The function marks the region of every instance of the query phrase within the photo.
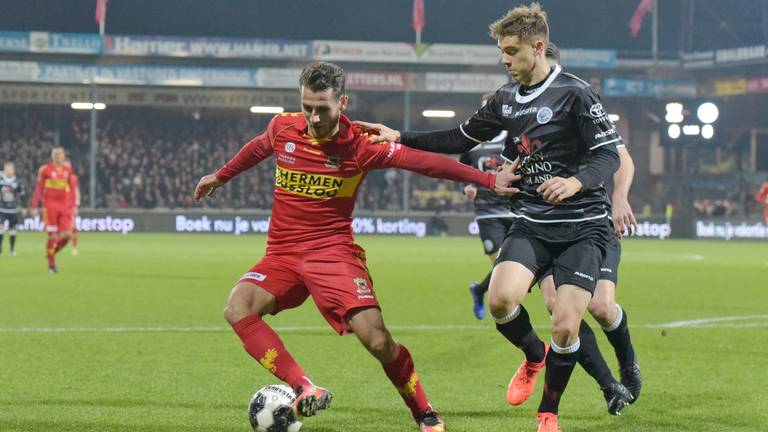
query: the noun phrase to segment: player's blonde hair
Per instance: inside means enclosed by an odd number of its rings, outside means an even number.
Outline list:
[[[527,6],[522,5],[510,10],[501,18],[489,25],[490,32],[490,36],[496,40],[500,40],[508,36],[518,36],[524,42],[532,44],[537,40],[542,40],[547,44],[549,40],[549,31],[547,14],[541,7],[539,3],[534,2]]]

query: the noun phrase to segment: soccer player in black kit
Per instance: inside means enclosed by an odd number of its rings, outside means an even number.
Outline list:
[[[616,302],[615,292],[618,281],[618,270],[621,254],[621,245],[619,241],[626,233],[631,235],[636,229],[637,223],[628,200],[628,196],[634,173],[634,163],[624,143],[618,143],[617,148],[621,164],[613,177],[613,192],[611,202],[612,220],[615,234],[612,238],[601,265],[600,274],[593,297],[588,307],[589,312],[601,326],[604,332],[614,349],[619,365],[621,383],[617,382],[607,365],[597,344],[594,332],[585,320],[581,321],[579,332],[581,344],[578,363],[598,382],[608,406],[608,413],[618,416],[623,408],[637,400],[642,386],[642,380],[627,325],[627,314]],[[551,269],[538,281],[546,306],[551,315],[556,298],[556,288]],[[552,68],[560,63],[559,49],[551,40],[546,50],[546,56]]]
[[[460,153],[506,130],[510,133],[502,155],[509,161],[521,165],[523,178],[519,184],[520,192],[510,201],[515,218],[498,256],[490,284],[489,305],[500,333],[524,351],[526,358],[508,386],[507,399],[513,405],[521,404],[531,395],[537,375],[546,363],[545,390],[537,414],[539,431],[559,431],[557,414],[559,402],[578,357],[580,345],[579,326],[594,291],[603,258],[607,251],[612,235],[609,218],[610,206],[604,184],[620,165],[616,145],[623,141],[607,116],[598,96],[587,82],[548,65],[545,55],[549,34],[546,14],[537,3],[510,10],[505,16],[491,25],[491,36],[496,39],[502,54],[502,62],[515,81],[499,89],[490,102],[458,128],[446,131],[390,137],[410,146],[447,153]],[[522,302],[530,286],[551,267],[558,293],[553,311],[551,345],[543,344],[534,331]]]
[[[19,223],[18,218],[20,210],[21,199],[26,193],[24,186],[15,175],[15,169],[14,164],[10,162],[5,162],[3,174],[0,178],[0,253],[2,253],[3,239],[6,232],[5,224],[8,223],[8,230],[10,247],[9,252],[9,256],[15,256],[16,232],[16,227]]]
[[[473,203],[476,216],[474,221],[478,224],[479,235],[483,245],[484,252],[493,264],[496,255],[510,226],[512,219],[509,209],[509,199],[498,195],[494,191],[469,184],[464,189],[464,193]],[[503,131],[489,141],[478,144],[462,154],[460,158],[461,162],[483,171],[494,171],[504,162],[500,155],[507,137],[507,132]],[[469,288],[473,301],[473,313],[478,320],[482,320],[485,316],[484,296],[488,289],[492,273],[489,271],[481,283],[472,283]],[[483,106],[492,98],[493,93],[483,95]]]

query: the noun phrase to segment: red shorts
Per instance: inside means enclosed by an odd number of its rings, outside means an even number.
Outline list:
[[[281,253],[268,253],[239,280],[254,283],[276,297],[276,306],[272,314],[299,306],[311,295],[320,312],[329,324],[341,335],[348,334],[351,330],[347,322],[350,312],[373,307],[381,309],[373,290],[373,283],[366,266],[365,251],[356,244],[352,247],[340,247],[318,251],[289,254]]]
[[[64,231],[71,231],[73,220],[73,213],[70,208],[56,207],[45,207],[43,211],[43,219],[46,226],[46,231],[49,233],[56,233]]]

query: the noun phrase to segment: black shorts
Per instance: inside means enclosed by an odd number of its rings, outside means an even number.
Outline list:
[[[577,285],[593,294],[600,275],[603,258],[607,253],[613,233],[606,219],[587,221],[555,223],[535,223],[521,218],[514,220],[500,250],[496,264],[506,261],[518,262],[530,270],[538,282],[551,267],[556,287],[566,284]]]
[[[481,217],[476,219],[479,230],[480,239],[482,241],[485,254],[492,254],[498,251],[501,246],[508,231],[514,219],[507,216],[502,216],[500,217]]]
[[[4,227],[5,222],[8,221],[8,229],[15,229],[18,224],[18,213],[4,213],[0,212],[0,228]]]
[[[612,235],[606,253],[603,257],[599,275],[599,280],[606,280],[611,281],[614,285],[618,285],[618,270],[620,262],[622,249],[620,240],[614,235]],[[545,278],[554,274],[551,266],[545,270],[538,279],[539,283]]]

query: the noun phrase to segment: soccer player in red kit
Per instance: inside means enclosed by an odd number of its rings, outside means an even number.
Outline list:
[[[370,138],[341,114],[349,101],[344,92],[344,74],[340,66],[319,61],[304,68],[300,77],[302,113],[283,113],[274,117],[264,133],[249,141],[235,157],[213,174],[202,177],[194,192],[196,200],[209,195],[234,177],[272,155],[276,162],[274,202],[268,235],[266,255],[240,279],[231,292],[224,315],[244,344],[245,350],[273,375],[289,384],[297,393],[295,408],[300,416],[310,416],[329,405],[332,395],[330,391],[315,385],[288,351],[279,337],[264,320],[263,316],[299,306],[310,296],[328,323],[341,335],[354,333],[365,347],[382,365],[385,373],[400,394],[422,432],[444,432],[445,425],[428,401],[408,350],[392,338],[384,323],[371,278],[366,267],[365,251],[354,243],[351,225],[357,190],[368,170],[392,167],[405,168],[428,176],[472,183],[504,193],[513,193],[518,190],[508,186],[520,178],[510,169],[496,173],[485,173],[444,157],[410,149],[397,143],[370,144]]]
[[[71,253],[75,256],[79,254],[77,249],[78,243],[79,231],[77,228],[76,219],[81,201],[81,197],[79,187],[79,178],[72,170],[71,184],[71,188],[69,196],[69,208],[71,209],[72,217],[72,228],[71,235],[72,249]],[[71,170],[71,163],[67,158],[63,164]]]
[[[72,181],[73,174],[70,167],[65,166],[65,150],[61,147],[54,147],[51,154],[51,161],[39,169],[38,177],[31,206],[33,217],[38,215],[38,206],[42,197],[44,209],[43,216],[47,234],[46,255],[50,272],[54,273],[58,272],[55,262],[55,254],[66,245],[71,235],[72,221],[72,209],[69,203],[71,191],[73,186]]]
[[[761,188],[756,195],[756,200],[759,204],[763,204],[765,206],[764,211],[764,215],[765,223],[768,224],[768,182],[764,182]]]

